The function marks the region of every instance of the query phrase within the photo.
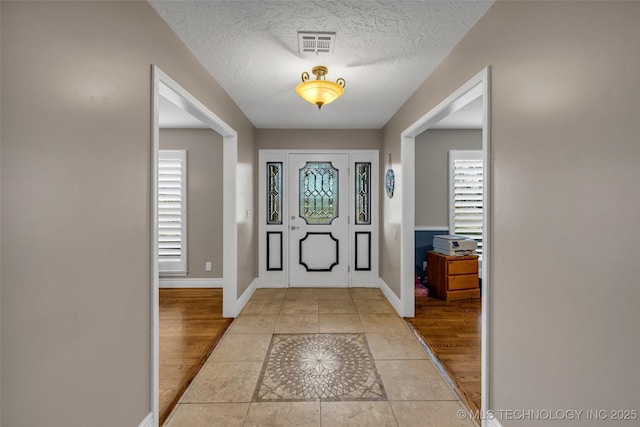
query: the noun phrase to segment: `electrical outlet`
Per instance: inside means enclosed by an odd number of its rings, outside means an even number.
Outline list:
[[[205,265],[205,270],[208,271],[212,271],[212,262],[206,262]]]

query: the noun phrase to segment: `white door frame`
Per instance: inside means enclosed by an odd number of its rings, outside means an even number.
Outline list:
[[[266,224],[266,175],[265,170],[267,162],[281,162],[286,165],[290,154],[349,154],[349,169],[357,162],[371,162],[371,225],[355,225],[354,204],[353,197],[349,197],[349,213],[352,218],[349,228],[348,252],[351,269],[349,273],[349,286],[368,287],[378,287],[379,280],[378,263],[379,250],[378,246],[379,202],[379,192],[376,188],[379,184],[379,150],[314,150],[260,149],[259,154],[259,184],[258,188],[259,198],[258,218],[259,224],[259,278],[257,282],[257,287],[289,287],[288,266],[289,255],[288,242],[288,208],[283,213],[283,223],[276,226]],[[282,270],[276,271],[268,271],[266,264],[267,233],[271,233],[282,246]],[[368,238],[368,245],[370,249],[368,269],[356,269],[355,264],[358,256],[355,252],[355,245],[351,243],[351,236]],[[349,175],[349,194],[354,195],[355,177],[355,171]],[[286,169],[283,178],[283,186],[287,183],[289,179]],[[285,198],[283,206],[288,207],[289,201]],[[288,196],[288,190],[284,190],[284,194]]]
[[[237,309],[237,228],[236,203],[237,132],[212,112],[159,68],[152,64],[151,129],[151,189],[151,203],[150,210],[151,216],[150,245],[151,249],[150,268],[151,362],[150,388],[151,392],[151,409],[153,416],[153,425],[157,426],[159,422],[159,277],[158,254],[158,215],[157,208],[159,129],[159,96],[166,98],[200,120],[223,137],[223,244],[225,251],[223,262],[223,317],[235,317]]]
[[[487,414],[489,409],[489,394],[490,390],[489,377],[489,345],[490,338],[489,322],[490,318],[492,241],[491,228],[492,217],[491,208],[491,185],[492,169],[490,151],[490,67],[486,67],[444,100],[401,133],[401,162],[403,169],[401,180],[402,185],[401,266],[401,304],[404,317],[413,317],[415,313],[415,269],[414,265],[415,235],[415,138],[445,117],[460,109],[479,96],[483,96],[483,114],[482,147],[484,164],[483,227],[482,309],[481,380],[482,397],[481,406],[482,414]],[[487,420],[483,419],[482,426],[487,425]]]

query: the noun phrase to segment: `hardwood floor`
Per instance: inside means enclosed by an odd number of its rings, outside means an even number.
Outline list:
[[[434,354],[459,390],[471,410],[479,410],[481,400],[481,299],[473,299],[447,302],[430,297],[422,297],[416,296],[416,308],[415,317],[405,319],[422,338]]]
[[[160,425],[162,425],[181,396],[206,360],[213,348],[233,320],[222,318],[222,289],[160,289],[159,308],[160,362],[159,395]]]

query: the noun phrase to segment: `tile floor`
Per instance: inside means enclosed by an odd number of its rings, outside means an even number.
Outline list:
[[[166,422],[164,427],[305,426],[394,426],[398,427],[449,426],[474,427],[473,421],[459,419],[458,411],[464,409],[457,395],[434,366],[421,346],[378,289],[366,288],[337,289],[333,288],[258,289],[239,316],[233,322]]]

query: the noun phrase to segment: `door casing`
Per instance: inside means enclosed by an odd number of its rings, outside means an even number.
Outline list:
[[[456,111],[481,95],[483,102],[482,146],[484,167],[483,222],[483,266],[481,274],[482,282],[482,303],[481,384],[481,412],[487,414],[490,409],[490,353],[489,349],[492,288],[491,260],[493,255],[492,246],[492,183],[491,140],[491,68],[487,66],[401,133],[401,162],[403,169],[401,181],[402,203],[400,268],[400,292],[401,316],[412,318],[415,314],[415,296],[414,283],[415,269],[414,262],[415,240],[415,138],[445,117]],[[490,425],[489,420],[482,418],[482,427]]]
[[[159,119],[159,99],[161,95],[203,122],[223,137],[223,175],[224,187],[222,205],[223,225],[223,242],[226,252],[223,262],[223,317],[234,317],[238,314],[237,281],[237,241],[238,225],[236,209],[237,132],[157,66],[151,65],[151,130],[150,153],[150,260],[149,270],[150,274],[150,387],[152,424],[157,425],[159,417],[159,288],[157,195],[158,181]]]

